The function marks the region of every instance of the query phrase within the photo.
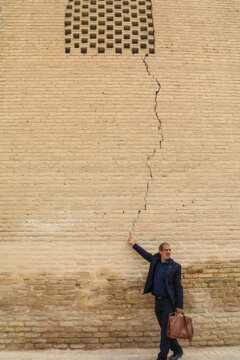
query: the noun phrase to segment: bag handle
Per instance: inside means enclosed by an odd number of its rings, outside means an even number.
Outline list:
[[[171,313],[170,312],[168,316],[170,317],[171,316],[176,316],[178,314],[176,312],[172,312]]]

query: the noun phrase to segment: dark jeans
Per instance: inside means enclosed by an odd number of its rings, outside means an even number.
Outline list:
[[[156,297],[155,304],[155,313],[159,323],[161,330],[160,352],[158,355],[158,360],[167,360],[167,356],[170,348],[174,353],[179,353],[183,350],[182,349],[177,340],[178,339],[172,339],[168,337],[167,336],[167,322],[169,313],[174,312],[175,310],[170,300],[170,298],[158,299]]]

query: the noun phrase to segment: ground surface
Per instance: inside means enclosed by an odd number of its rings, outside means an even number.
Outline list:
[[[44,351],[10,352],[0,352],[0,360],[155,360],[157,356],[158,350],[156,349],[113,349],[109,350],[87,351],[78,350],[72,351]],[[184,350],[184,355],[181,360],[240,360],[240,346],[234,346],[230,347],[188,348]]]

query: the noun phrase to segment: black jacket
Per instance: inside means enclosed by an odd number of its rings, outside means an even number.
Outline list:
[[[168,267],[166,275],[166,284],[167,292],[170,298],[174,308],[178,308],[183,309],[183,288],[181,282],[181,265],[177,263],[170,258]],[[149,271],[148,274],[143,293],[148,293],[153,291],[153,285],[155,266],[159,259],[160,261],[160,253],[157,253],[154,255],[146,251],[137,244],[135,243],[133,247],[142,257],[150,263]]]

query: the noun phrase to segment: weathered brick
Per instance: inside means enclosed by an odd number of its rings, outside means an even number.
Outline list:
[[[0,349],[55,349],[135,347],[158,347],[160,332],[154,313],[154,297],[142,294],[148,266],[125,242],[130,231],[145,249],[155,254],[161,241],[170,241],[173,259],[182,264],[185,311],[193,317],[196,336],[193,346],[237,344],[237,338],[228,330],[240,328],[239,297],[240,280],[239,239],[239,45],[238,14],[236,5],[224,0],[187,1],[153,1],[153,36],[148,32],[147,40],[139,38],[139,54],[133,54],[123,44],[132,46],[133,34],[121,26],[122,36],[126,30],[131,38],[121,43],[122,54],[115,52],[115,43],[103,53],[91,53],[82,54],[72,37],[72,52],[67,54],[64,17],[69,0],[26,2],[5,1],[1,10],[1,25],[0,154],[0,293],[2,316],[0,324]],[[154,53],[147,56],[149,44],[154,39]],[[71,35],[79,35],[71,22]]]

